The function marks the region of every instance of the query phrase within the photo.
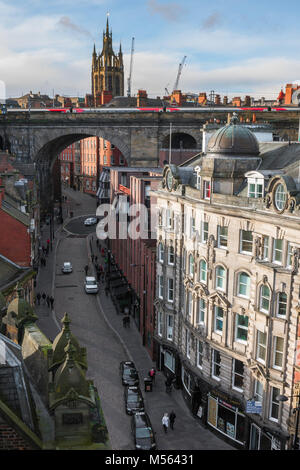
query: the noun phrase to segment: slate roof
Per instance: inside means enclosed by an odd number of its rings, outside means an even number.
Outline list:
[[[13,262],[2,255],[0,253],[0,290],[3,290],[5,286],[6,286],[12,282],[16,282],[18,280],[25,274],[29,273],[31,270],[31,268],[23,268]]]

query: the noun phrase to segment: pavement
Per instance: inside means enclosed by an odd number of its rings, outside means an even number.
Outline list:
[[[89,302],[89,310],[95,307],[98,316],[90,316],[90,325],[85,324],[86,330],[83,331],[82,310],[75,316],[71,328],[82,346],[87,348],[89,374],[94,378],[98,389],[112,444],[113,450],[134,449],[130,435],[130,418],[125,414],[124,403],[119,403],[122,399],[123,389],[116,365],[119,360],[133,360],[139,373],[141,388],[144,397],[145,407],[154,429],[159,450],[236,450],[201,424],[199,420],[192,415],[184,400],[181,390],[173,389],[171,395],[165,392],[165,377],[162,371],[157,371],[155,381],[151,392],[144,391],[144,380],[152,366],[157,367],[142,344],[142,338],[132,318],[130,328],[123,328],[122,315],[117,312],[110,296],[105,294],[103,283],[98,296],[94,299],[84,297],[84,302]],[[67,195],[69,201],[63,204],[64,226],[68,227],[72,220],[72,234],[65,231],[61,225],[54,225],[55,236],[44,267],[39,268],[36,291],[52,294],[55,299],[53,311],[44,304],[35,307],[39,318],[37,325],[52,342],[61,329],[61,319],[66,308],[67,299],[57,287],[58,265],[57,258],[61,251],[66,252],[71,249],[71,241],[78,244],[73,247],[80,255],[80,266],[84,258],[89,265],[90,274],[95,271],[90,255],[98,255],[98,263],[105,264],[101,258],[100,248],[96,244],[95,226],[94,234],[78,233],[78,240],[74,234],[74,218],[95,214],[96,200],[90,196],[66,188],[62,193]],[[169,429],[165,435],[161,423],[164,412],[170,413],[173,409],[176,415],[174,430]],[[49,226],[43,226],[42,241],[45,245],[49,234]],[[81,289],[73,301],[77,305],[78,299],[83,296]],[[76,284],[68,286],[75,292],[78,286]],[[71,209],[74,213],[73,219],[68,218]],[[82,270],[78,268],[77,273],[82,277]],[[124,432],[129,433],[125,440]],[[98,357],[102,357],[100,364]]]

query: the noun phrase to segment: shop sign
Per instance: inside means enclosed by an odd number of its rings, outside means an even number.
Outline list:
[[[130,189],[125,186],[124,186],[120,184],[119,185],[119,191],[120,191],[128,195],[130,195]]]
[[[251,414],[261,414],[262,410],[262,403],[258,401],[252,400],[248,400],[246,403],[246,413]]]

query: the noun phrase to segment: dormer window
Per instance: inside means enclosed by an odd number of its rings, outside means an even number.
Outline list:
[[[210,181],[206,180],[204,180],[203,183],[203,198],[208,200],[210,199],[211,191],[211,185]]]
[[[259,198],[263,197],[264,184],[264,180],[260,178],[248,178],[248,197],[251,198]]]

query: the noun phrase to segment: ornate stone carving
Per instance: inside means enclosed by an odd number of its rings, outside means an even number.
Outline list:
[[[298,248],[294,248],[293,250],[292,257],[292,270],[293,274],[296,274],[298,272],[299,264],[299,250]]]
[[[213,235],[210,235],[207,242],[207,253],[208,267],[208,271],[209,279],[212,279],[213,267],[213,266],[215,262],[215,251],[216,241]]]
[[[256,259],[260,259],[262,256],[262,243],[261,238],[257,236],[254,241],[254,255]]]

